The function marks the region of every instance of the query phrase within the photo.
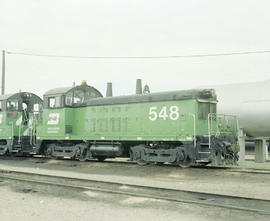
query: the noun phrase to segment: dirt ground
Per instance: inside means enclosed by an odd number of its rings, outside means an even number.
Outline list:
[[[135,197],[127,197],[90,191],[84,192],[74,192],[56,188],[52,189],[48,187],[41,187],[10,183],[5,183],[0,185],[0,216],[2,221],[44,221],[50,220],[73,221],[103,220],[131,221],[135,220],[148,221],[152,220],[159,221],[182,220],[195,221],[199,220],[203,221],[209,220],[240,220],[269,220],[269,216],[249,212],[245,213],[239,211],[180,203],[174,203],[166,201]]]
[[[100,180],[101,181],[109,181],[133,184],[171,188],[202,192],[258,198],[270,200],[270,170],[265,174],[256,173],[257,169],[252,173],[246,173],[245,170],[237,172],[234,170],[223,168],[182,168],[170,165],[156,166],[158,165],[139,166],[136,164],[127,162],[123,163],[111,160],[100,163],[95,161],[89,162],[82,162],[66,160],[25,159],[21,160],[0,160],[0,169],[12,169],[27,172],[35,172],[54,175],[70,176],[79,178]]]
[[[126,220],[158,220],[235,220],[270,220],[269,216],[257,213],[247,212],[190,204],[170,202],[163,200],[157,200],[96,192],[89,191],[85,192],[80,192],[69,189],[61,189],[56,187],[42,186],[33,186],[29,184],[25,184],[13,182],[0,181],[0,220],[7,221],[19,220],[23,221],[40,220]],[[6,169],[11,168],[24,171],[46,173],[75,177],[123,182],[184,189],[182,188],[196,189],[197,191],[222,192],[231,193],[241,195],[250,195],[262,198],[270,199],[270,174],[245,173],[233,172],[227,169],[218,169],[194,168],[182,169],[178,167],[170,166],[151,166],[141,167],[132,163],[120,163],[111,161],[102,163],[96,162],[90,162],[84,163],[65,160],[58,161],[52,160],[34,159],[26,160],[0,160],[0,169]]]

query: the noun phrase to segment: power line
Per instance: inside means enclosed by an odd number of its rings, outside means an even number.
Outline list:
[[[98,60],[107,59],[128,59],[132,60],[141,59],[172,59],[187,58],[208,57],[230,56],[240,55],[261,54],[270,53],[270,50],[259,50],[255,51],[249,51],[221,53],[203,54],[180,55],[174,55],[154,56],[81,56],[63,55],[43,54],[30,53],[20,52],[6,51],[7,54],[21,55],[26,56],[44,57],[57,58],[61,58],[82,59],[94,59]]]

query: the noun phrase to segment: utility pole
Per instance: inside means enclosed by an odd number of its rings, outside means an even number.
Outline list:
[[[5,50],[3,50],[2,53],[2,81],[1,94],[4,95],[5,93]]]

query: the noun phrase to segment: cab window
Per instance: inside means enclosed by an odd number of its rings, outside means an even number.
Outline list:
[[[208,118],[208,114],[211,113],[216,113],[216,104],[214,103],[203,102],[199,102],[198,105],[198,119],[201,120],[207,120]]]
[[[67,106],[72,106],[73,100],[73,91],[70,92],[66,94],[65,103]]]
[[[56,108],[61,107],[61,98],[60,96],[56,96],[54,97],[49,97],[48,100],[48,107],[51,108]]]
[[[18,111],[18,101],[16,100],[8,100],[7,103],[7,110],[10,111]]]
[[[70,92],[66,94],[65,103],[66,106],[72,106],[74,104],[76,105],[84,103],[87,97],[86,96],[87,94],[88,93],[83,90],[74,90],[70,91]]]
[[[33,105],[33,112],[36,113],[41,112],[41,105],[38,103],[37,103]]]
[[[80,106],[80,105],[85,103],[89,100],[98,97],[100,97],[100,95],[96,92],[88,88],[75,88],[77,89],[73,89],[66,94],[65,97],[65,105],[68,106]]]
[[[101,96],[97,93],[93,91],[86,91],[85,94],[85,100],[88,100],[99,97]]]
[[[0,113],[3,109],[3,101],[0,101]]]
[[[73,100],[74,104],[80,104],[84,102],[85,100],[84,91],[80,90],[75,90],[74,93],[74,102]]]

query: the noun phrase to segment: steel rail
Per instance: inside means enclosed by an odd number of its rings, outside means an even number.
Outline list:
[[[221,166],[207,166],[203,167],[199,166],[192,166],[188,168],[183,169],[189,169],[189,168],[194,169],[202,169],[217,170],[224,169],[224,172],[240,173],[261,174],[270,175],[270,169],[257,169],[246,167],[248,168],[239,168],[227,166]],[[97,163],[107,164],[134,165],[140,167],[135,161],[129,161],[121,160],[117,161],[108,159],[107,160],[102,162],[98,162],[97,160],[91,160],[84,162],[82,162],[76,159],[71,159],[65,158],[67,159],[58,159],[56,160],[60,163],[56,165],[62,165],[61,162],[70,162],[71,164],[78,163],[78,164]],[[0,160],[4,160],[17,161],[28,159],[27,160],[32,162],[33,163],[39,163],[46,164],[48,160],[55,160],[52,158],[46,157],[41,155],[35,156],[30,156],[26,158],[25,157],[9,156],[0,155]],[[159,165],[159,167],[157,168],[164,167],[179,167],[178,165],[168,164],[162,164],[164,165]],[[151,164],[148,165],[144,167],[147,167],[153,165]],[[63,164],[64,167],[67,164]]]
[[[112,194],[116,194],[147,198],[170,201],[183,203],[203,205],[213,207],[217,207],[235,210],[239,210],[249,212],[254,212],[267,215],[270,215],[270,200],[266,200],[262,199],[216,194],[182,190],[148,186],[115,182],[111,182],[69,177],[49,175],[5,170],[0,170],[0,179],[37,184],[79,189],[83,191],[97,191]]]
[[[221,166],[223,165],[219,166],[207,166],[203,167],[199,166],[192,166],[189,168],[194,169],[202,169],[217,170],[224,169],[225,172],[240,173],[261,174],[270,175],[270,169],[257,169],[246,167],[248,168],[239,168],[227,166]],[[39,155],[37,156],[30,156],[26,158],[25,157],[9,156],[0,155],[0,160],[6,160],[15,161],[22,160],[22,161],[26,159],[32,162],[33,163],[41,163],[46,164],[48,160],[53,160],[55,159]],[[106,163],[110,164],[131,165],[137,165],[140,167],[135,161],[129,161],[121,160],[117,161],[108,159],[106,161],[100,163],[102,163],[102,164],[106,164]],[[58,159],[56,160],[60,163],[57,165],[62,165],[61,162],[69,162],[72,164],[76,163],[80,164],[95,163],[99,163],[97,160],[92,160],[85,162],[80,162],[79,160],[75,159],[71,159],[65,158],[67,159]],[[159,167],[157,168],[164,167],[179,167],[178,165],[168,164],[162,164],[164,165],[159,165]],[[147,167],[153,165],[151,164],[148,165],[144,167]],[[63,164],[64,167],[67,164]],[[188,168],[183,168],[186,169],[190,169]]]

